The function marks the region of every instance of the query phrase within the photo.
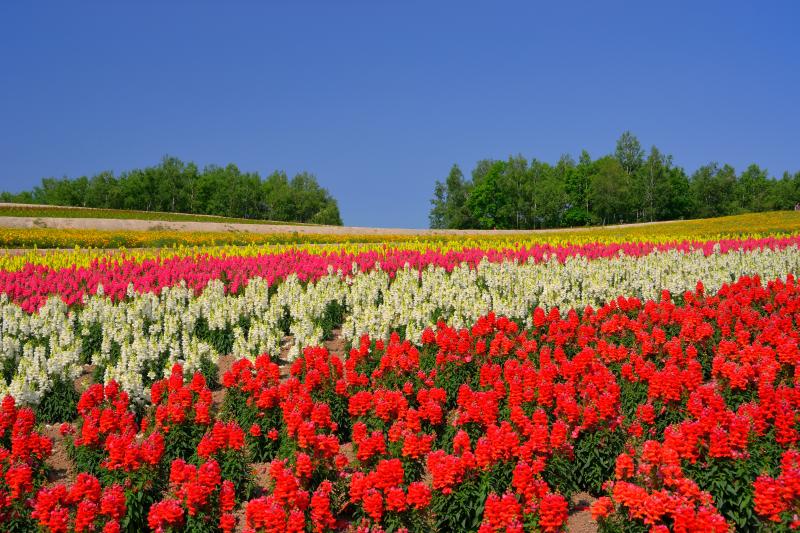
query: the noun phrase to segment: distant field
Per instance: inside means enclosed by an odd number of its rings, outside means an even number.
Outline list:
[[[511,246],[539,243],[570,244],[625,242],[664,242],[794,234],[800,232],[800,212],[780,211],[695,220],[646,223],[615,226],[522,231],[460,230],[425,230],[304,225],[240,225],[232,223],[181,221],[154,221],[151,225],[138,220],[91,220],[64,219],[0,218],[0,248],[13,249],[93,248],[98,249],[135,248],[239,246],[371,243],[375,245],[394,243],[414,243],[419,246],[448,244],[466,246],[489,242]]]
[[[160,221],[177,222],[206,222],[250,224],[310,225],[305,223],[263,220],[259,219],[236,218],[210,215],[144,211],[60,206],[33,205],[0,203],[0,217],[64,218],[81,218]]]

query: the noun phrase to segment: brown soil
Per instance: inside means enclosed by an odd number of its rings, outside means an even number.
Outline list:
[[[235,533],[243,533],[246,525],[246,514],[244,506],[240,506],[234,513],[236,520],[236,526],[234,530]]]
[[[255,483],[258,488],[262,490],[266,490],[269,486],[271,479],[269,473],[269,463],[253,463],[252,467],[255,478]]]
[[[74,481],[77,474],[71,460],[68,455],[66,445],[63,438],[60,434],[58,425],[44,425],[42,433],[46,436],[51,439],[53,443],[52,454],[45,462],[48,467],[47,477],[48,485],[54,485],[60,483],[69,484]]]
[[[572,496],[570,504],[571,510],[569,514],[566,530],[571,533],[596,533],[598,529],[597,524],[592,518],[589,507],[596,499],[589,494],[581,492]]]
[[[294,341],[294,337],[291,335],[287,335],[282,339],[279,356],[275,361],[279,366],[281,379],[286,379],[289,377],[291,364],[288,359],[288,354]]]
[[[356,462],[356,456],[352,442],[348,442],[340,445],[339,453],[346,457],[350,463]]]
[[[82,366],[81,374],[73,381],[73,385],[78,394],[81,394],[92,385],[93,381],[93,374],[95,370],[96,366],[87,364]]]
[[[236,359],[233,355],[227,354],[229,355],[221,355],[218,360],[217,366],[218,366],[217,380],[220,385],[219,390],[212,390],[212,404],[211,406],[214,412],[219,412],[224,400],[225,394],[225,389],[221,385],[223,381],[223,377],[232,367]]]
[[[234,232],[264,234],[284,233],[293,233],[309,235],[414,235],[432,236],[437,235],[468,235],[537,234],[569,231],[573,232],[592,231],[597,228],[578,227],[566,229],[562,228],[535,230],[458,230],[366,227],[348,226],[300,225],[274,224],[250,224],[190,221],[185,222],[126,219],[35,217],[12,217],[0,216],[0,227],[13,228],[47,228],[84,230],[88,229],[126,231],[173,231],[196,232]],[[646,222],[623,225],[627,227],[660,224],[664,222]],[[609,225],[604,228],[613,228],[619,226]]]
[[[341,328],[332,330],[333,339],[323,342],[324,347],[332,354],[336,355],[342,358],[345,358],[346,342],[341,335]]]
[[[218,412],[221,408],[224,401],[225,393],[225,389],[220,389],[212,391],[211,396],[211,407],[214,412]]]
[[[218,369],[218,380],[221,384],[223,379],[224,374],[231,370],[234,363],[236,362],[237,358],[230,354],[220,356],[217,363]]]

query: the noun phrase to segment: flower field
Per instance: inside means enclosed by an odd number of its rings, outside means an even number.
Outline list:
[[[379,248],[386,244],[423,247],[481,246],[504,247],[529,243],[560,245],[571,244],[638,242],[660,243],[681,240],[693,241],[731,238],[776,236],[793,234],[800,230],[800,211],[776,211],[714,218],[615,226],[554,229],[541,231],[439,230],[373,230],[365,233],[365,228],[344,228],[333,232],[332,227],[293,223],[291,230],[270,230],[265,233],[250,232],[246,224],[236,232],[219,225],[217,231],[192,231],[172,229],[156,223],[144,230],[115,230],[30,227],[26,228],[4,227],[0,233],[0,247],[20,249],[98,248],[104,250],[89,252],[90,257],[104,256],[113,248],[195,247],[217,249],[227,246],[227,252],[238,255],[263,254],[263,246],[342,245],[349,249],[364,248],[363,244],[372,244],[371,248]],[[175,215],[162,217],[164,222],[194,221]],[[34,211],[28,214],[28,220],[47,219]],[[125,213],[111,211],[107,218],[118,219]],[[143,255],[152,256],[162,252],[143,251]],[[42,261],[38,254],[33,254],[29,260]],[[141,217],[155,217],[159,215],[145,212]],[[0,226],[3,226],[3,211],[0,205]],[[87,253],[76,258],[85,261]],[[128,220],[139,218],[131,215]]]
[[[0,398],[0,520],[4,531],[251,531],[460,531],[565,531],[578,494],[591,496],[592,526],[603,532],[676,531],[788,531],[800,526],[800,442],[796,369],[800,363],[800,237],[789,223],[762,220],[745,231],[686,225],[686,233],[584,237],[437,239],[381,244],[146,250],[114,254],[80,251],[3,257],[0,272]],[[53,467],[53,456],[66,457],[64,473]]]

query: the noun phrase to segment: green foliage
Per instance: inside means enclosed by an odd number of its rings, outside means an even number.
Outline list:
[[[36,520],[32,518],[30,510],[22,504],[17,504],[13,507],[18,507],[22,509],[12,509],[8,516],[3,523],[3,530],[8,533],[28,533],[32,531],[37,531],[38,525]]]
[[[479,228],[484,229],[493,229],[499,227],[506,227],[507,221],[503,220],[499,215],[503,206],[500,202],[500,187],[498,183],[501,175],[506,169],[505,162],[495,162],[483,178],[475,184],[467,200],[467,208],[476,220]]]
[[[251,459],[248,454],[241,451],[227,449],[220,452],[214,456],[220,466],[222,480],[223,479],[231,481],[234,485],[238,497],[246,500],[250,498],[253,492],[255,486],[254,477],[251,468]],[[203,460],[199,459],[197,464],[202,464]]]
[[[52,424],[60,422],[69,422],[74,418],[77,407],[79,396],[72,383],[64,378],[58,376],[54,378],[52,387],[44,396],[36,409],[37,420],[43,423],[47,423]]]
[[[81,472],[86,472],[94,475],[98,475],[100,469],[100,465],[104,458],[104,452],[101,447],[79,446],[75,446],[71,438],[66,440],[67,453],[74,463],[76,471]]]
[[[344,320],[345,308],[340,302],[335,300],[328,303],[319,323],[323,332],[323,340],[331,340],[333,337],[333,330],[341,326]]]
[[[149,531],[149,526],[147,520],[147,514],[150,508],[160,498],[160,491],[154,486],[143,486],[133,485],[125,489],[127,511],[121,522],[121,529],[127,533],[132,533],[144,531]]]
[[[411,509],[401,512],[387,511],[382,520],[382,530],[388,533],[392,533],[404,528],[408,531],[432,531],[434,527],[432,516],[423,512]]]
[[[220,385],[218,377],[219,372],[218,370],[218,366],[206,357],[202,357],[200,363],[200,368],[198,369],[205,379],[208,388],[212,390],[218,389]]]
[[[547,461],[546,466],[542,474],[543,478],[547,481],[548,485],[561,494],[569,500],[573,494],[580,491],[576,476],[576,466],[573,457],[570,457],[564,453],[559,452],[553,454]]]
[[[227,325],[225,329],[210,329],[207,321],[205,317],[200,317],[195,324],[195,334],[198,339],[207,343],[216,350],[217,353],[224,355],[231,353],[234,341],[234,337],[233,326]],[[243,323],[244,319],[240,319],[240,326],[249,326]]]
[[[432,207],[430,214],[430,223],[432,228],[455,228],[459,229],[472,227],[472,222],[466,204],[469,191],[468,184],[465,180],[462,172],[457,165],[453,165],[445,182],[436,182],[434,197],[431,201]]]
[[[770,178],[758,165],[750,165],[739,176],[731,166],[713,163],[701,167],[690,176],[667,155],[654,146],[647,153],[634,135],[626,131],[618,140],[613,154],[593,159],[584,149],[577,163],[566,154],[554,166],[534,159],[530,163],[521,155],[509,157],[507,161],[481,160],[476,163],[471,180],[465,179],[459,167],[454,164],[445,182],[435,182],[429,217],[431,228],[467,229],[472,228],[528,229],[712,217],[764,211],[793,209],[800,200],[800,171],[793,175],[786,172],[780,180]]]
[[[273,440],[267,436],[271,429],[279,430],[283,421],[278,407],[268,410],[260,410],[255,402],[247,402],[249,396],[236,387],[227,389],[220,414],[220,418],[224,420],[235,420],[246,432],[246,443],[249,456],[256,462],[269,462],[277,455],[281,442],[281,438]],[[253,424],[258,425],[261,434],[257,436],[250,435],[249,430]]]
[[[213,519],[214,518],[205,513],[198,513],[196,516],[188,515],[186,522],[181,529],[181,533],[214,533],[219,531],[218,521]]]
[[[580,490],[584,490],[596,496],[602,492],[602,485],[606,480],[614,478],[616,460],[619,454],[623,452],[627,437],[626,433],[620,426],[613,431],[606,429],[589,432],[585,432],[579,437],[574,446],[574,463],[576,481]]]
[[[601,429],[596,431],[584,432],[577,440],[574,445],[572,456],[559,452],[548,459],[543,477],[548,483],[569,500],[575,492],[585,491],[597,496],[602,493],[602,486],[605,481],[614,478],[616,460],[619,454],[623,452],[627,437],[625,432],[621,427],[615,430]]]
[[[190,216],[194,214],[215,215],[229,220],[212,219],[208,221],[241,222],[229,218],[295,222],[338,225],[342,224],[337,202],[317,181],[313,175],[303,172],[289,180],[284,172],[275,172],[262,180],[258,173],[243,173],[233,164],[223,167],[211,165],[200,170],[193,162],[186,163],[174,157],[165,156],[158,165],[124,172],[117,177],[110,172],[102,172],[90,178],[85,176],[74,179],[43,178],[40,186],[20,194],[0,193],[0,201],[64,206],[100,208],[113,211],[99,212],[93,215],[111,218],[138,218],[152,220],[209,220]],[[137,210],[145,213],[125,213],[117,210]],[[77,216],[67,212],[48,216]],[[149,212],[160,212],[158,217],[151,216]]]
[[[91,362],[93,354],[100,352],[102,343],[102,324],[99,322],[93,322],[88,329],[88,334],[82,336],[82,341],[81,364],[87,364]]]
[[[458,391],[461,386],[465,384],[473,388],[477,381],[478,368],[475,359],[471,362],[467,363],[449,363],[437,369],[437,374],[434,380],[435,386],[445,390],[447,398],[446,409],[453,409],[457,408]]]
[[[17,370],[18,366],[18,360],[14,357],[9,357],[2,359],[2,373],[5,383],[10,383],[12,380]]]
[[[33,201],[29,191],[15,195],[5,192],[0,194],[0,201],[16,202],[12,205],[0,205],[0,216],[38,218],[76,218],[156,221],[161,222],[210,222],[234,224],[274,224],[303,226],[315,224],[315,222],[306,223],[287,221],[276,221],[248,218],[227,217],[213,215],[163,212],[157,211],[143,211],[128,209],[115,209],[50,205],[26,205]]]
[[[636,410],[639,405],[646,403],[648,386],[641,382],[632,382],[618,377],[618,383],[620,383],[621,389],[620,398],[622,411],[626,418],[630,420],[635,420]],[[620,372],[614,372],[618,375]]]
[[[513,471],[513,465],[501,463],[473,478],[465,481],[449,494],[444,494],[438,491],[434,491],[431,503],[431,509],[436,521],[435,531],[453,531],[474,532],[479,528],[482,518],[487,496],[492,492],[503,495],[510,485]]]
[[[590,189],[589,196],[594,216],[601,220],[603,224],[610,223],[616,223],[625,221],[625,215],[631,211],[630,204],[632,202],[631,181],[630,177],[619,162],[609,155],[594,162],[592,172],[590,176]]]
[[[755,513],[753,500],[754,494],[754,480],[763,473],[774,474],[780,462],[782,450],[775,442],[773,434],[753,441],[748,449],[750,456],[742,459],[712,458],[694,463],[689,463],[684,466],[685,474],[695,481],[701,489],[709,492],[713,496],[715,505],[721,514],[741,531],[757,530],[761,521]]]
[[[187,422],[171,425],[168,432],[164,432],[165,449],[164,454],[164,462],[169,465],[175,459],[180,458],[187,460],[195,455],[197,447],[205,432],[205,427],[187,420]]]
[[[337,424],[338,428],[337,433],[341,441],[347,441],[351,438],[353,421],[349,414],[348,408],[349,402],[347,397],[336,393],[334,389],[326,388],[314,390],[311,394],[313,401],[327,403],[331,410],[331,420]]]

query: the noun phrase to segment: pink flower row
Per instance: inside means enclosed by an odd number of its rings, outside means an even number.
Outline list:
[[[50,295],[57,294],[69,305],[79,303],[84,294],[94,295],[101,284],[105,294],[116,301],[125,297],[130,282],[137,293],[158,292],[183,281],[198,293],[212,280],[223,279],[227,291],[235,293],[253,277],[262,277],[271,284],[294,273],[302,280],[315,280],[327,274],[330,268],[349,276],[355,264],[361,273],[379,266],[391,275],[407,264],[418,271],[432,265],[450,270],[463,263],[475,267],[484,257],[491,262],[510,260],[522,263],[532,259],[538,263],[554,256],[562,263],[567,257],[580,256],[590,259],[608,258],[623,255],[641,257],[656,251],[678,250],[685,253],[700,250],[709,256],[718,244],[721,254],[733,251],[749,251],[766,248],[779,249],[800,244],[799,236],[756,239],[734,239],[703,241],[684,241],[658,244],[646,242],[570,245],[537,244],[527,247],[494,249],[474,248],[446,251],[431,249],[423,251],[388,247],[381,251],[368,251],[355,254],[344,251],[314,253],[296,250],[250,257],[235,257],[204,255],[197,257],[181,257],[159,260],[145,260],[101,258],[88,267],[55,269],[46,266],[29,264],[19,271],[0,271],[0,294],[5,294],[27,312],[36,312]]]

